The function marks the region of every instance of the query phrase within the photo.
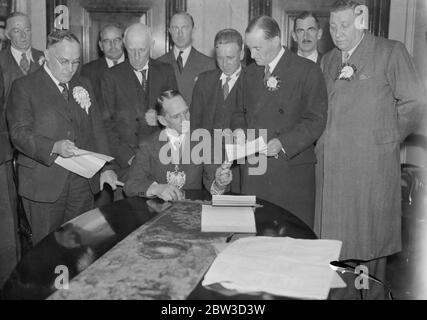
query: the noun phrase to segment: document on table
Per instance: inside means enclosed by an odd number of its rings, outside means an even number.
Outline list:
[[[114,158],[109,156],[81,149],[79,149],[76,155],[72,157],[68,158],[64,158],[59,156],[55,159],[55,163],[64,168],[85,178],[91,178],[104,166],[106,162],[112,161]]]
[[[220,284],[225,288],[244,293],[262,292],[282,296],[304,299],[326,299],[332,286],[342,286],[342,281],[329,266],[329,262],[338,259],[343,242],[336,240],[315,240],[295,239],[287,237],[250,237],[236,240],[223,250],[214,261],[206,274],[202,283],[205,286]]]
[[[215,206],[241,206],[246,207],[255,206],[256,204],[256,196],[250,195],[212,195],[212,205]]]
[[[258,152],[258,153],[267,154],[267,146],[262,136],[252,141],[248,142],[244,145],[232,144],[225,144],[225,148],[227,159],[229,162],[247,157],[253,155]]]
[[[216,207],[209,205],[202,205],[201,224],[201,232],[227,232],[250,233],[256,233],[256,228],[253,207]]]

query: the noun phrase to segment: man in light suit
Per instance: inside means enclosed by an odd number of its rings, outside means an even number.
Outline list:
[[[313,227],[315,186],[314,165],[316,161],[314,150],[314,144],[325,128],[327,109],[327,94],[324,79],[319,66],[308,60],[300,57],[281,45],[281,31],[276,21],[270,17],[262,16],[252,20],[246,30],[246,43],[256,63],[248,66],[242,75],[242,79],[239,85],[238,105],[232,120],[232,129],[245,128],[258,130],[267,129],[266,142],[268,159],[261,153],[259,159],[267,162],[267,171],[261,175],[253,175],[252,165],[248,163],[244,165],[242,176],[242,193],[252,194],[282,207],[292,212],[309,226]]]
[[[101,101],[101,92],[100,83],[104,72],[108,69],[118,64],[122,63],[125,59],[123,43],[123,31],[118,25],[108,24],[102,28],[99,34],[99,40],[98,44],[100,49],[104,54],[104,56],[82,66],[81,75],[89,79],[91,83],[99,104]]]
[[[228,164],[219,165],[206,163],[198,164],[194,163],[190,156],[192,148],[197,143],[190,140],[190,126],[188,122],[190,118],[189,108],[181,95],[176,90],[168,90],[161,94],[156,105],[157,119],[165,128],[154,133],[142,141],[125,183],[125,193],[129,196],[158,197],[166,201],[184,199],[184,194],[179,190],[183,189],[198,190],[204,187],[213,194],[222,194],[233,178]],[[178,181],[171,180],[169,176],[179,172],[180,176],[185,175],[185,183],[181,185],[173,184]],[[167,150],[171,150],[171,159],[166,159]]]
[[[28,16],[19,12],[14,12],[6,19],[6,35],[12,44],[9,49],[0,52],[0,66],[4,84],[5,96],[5,101],[6,103],[13,81],[37,70],[42,64],[44,59],[43,52],[31,47],[31,24]]]
[[[173,50],[160,57],[158,60],[172,65],[174,70],[176,79],[178,84],[178,88],[188,105],[191,105],[192,93],[199,74],[205,71],[211,70],[216,68],[214,60],[196,50],[192,45],[192,38],[194,26],[194,21],[192,16],[186,12],[179,12],[172,17],[170,23],[169,32],[174,43]]]
[[[155,131],[156,127],[150,127],[145,118],[147,111],[154,108],[157,99],[161,92],[172,89],[176,89],[177,85],[172,67],[168,64],[150,59],[150,53],[154,43],[150,28],[143,24],[137,23],[127,27],[124,36],[124,43],[128,56],[128,60],[106,71],[101,81],[103,116],[113,155],[117,161],[121,169],[119,174],[121,178],[126,175],[132,162],[141,139],[148,136]]]
[[[319,21],[314,12],[304,11],[295,18],[294,27],[292,34],[293,39],[297,42],[298,46],[297,54],[302,57],[309,59],[316,63],[320,64],[322,54],[318,51],[318,47],[317,43],[322,37],[323,31],[320,27]]]
[[[215,37],[214,44],[216,55],[216,59],[219,69],[210,70],[200,74],[194,89],[191,107],[191,124],[193,129],[202,128],[206,129],[213,133],[215,129],[222,130],[231,128],[231,119],[237,103],[237,92],[238,82],[241,80],[242,66],[241,62],[244,56],[243,43],[242,37],[239,32],[233,29],[225,29],[218,32]],[[231,192],[240,193],[240,166],[233,166],[233,180],[231,184]]]
[[[79,66],[81,49],[78,39],[68,30],[55,31],[49,35],[47,47],[45,52],[46,60],[44,67],[29,75],[17,80],[13,83],[7,104],[7,116],[12,144],[19,152],[17,160],[19,185],[19,193],[22,197],[25,210],[33,232],[34,245],[62,224],[84,212],[93,208],[93,194],[97,193],[105,182],[115,189],[119,183],[114,172],[105,166],[100,176],[96,175],[89,180],[67,170],[54,162],[60,156],[66,158],[73,157],[79,148],[106,154],[110,153],[99,110],[90,84],[87,79],[74,76]]]
[[[326,129],[316,146],[318,162],[316,170],[316,206],[315,231],[319,237],[327,239],[337,239],[343,241],[340,259],[358,259],[372,261],[365,264],[371,274],[380,279],[385,281],[386,257],[401,251],[401,195],[400,144],[406,136],[415,130],[426,109],[425,94],[410,56],[402,43],[373,36],[365,30],[368,26],[367,8],[356,1],[340,0],[333,5],[330,17],[330,33],[336,47],[322,58],[322,67],[328,88],[329,102],[328,119]],[[360,295],[354,284],[354,275],[349,274],[346,280],[348,288],[344,291],[335,291],[333,298],[358,299]],[[370,282],[369,290],[364,290],[367,299],[385,299],[384,289],[374,283]]]

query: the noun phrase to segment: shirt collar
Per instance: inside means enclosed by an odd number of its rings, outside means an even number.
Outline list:
[[[349,59],[362,41],[365,35],[365,33],[363,33],[362,37],[359,41],[352,49],[348,51],[349,55]],[[342,57],[344,57],[345,51],[342,51]]]
[[[165,128],[166,134],[173,148],[176,149],[176,147],[175,143],[178,142],[179,144],[179,146],[181,146],[185,138],[186,134],[184,133],[178,135],[177,131],[174,130],[169,128]]]
[[[231,81],[234,80],[236,80],[239,76],[242,69],[241,64],[238,69],[229,77],[231,77]],[[223,81],[228,77],[225,73],[222,73],[220,77],[220,80]]]
[[[113,60],[106,57],[105,58],[106,61],[109,69],[110,68],[115,65]],[[123,61],[124,63],[125,57],[123,53],[122,56],[117,60],[118,64],[122,63]]]
[[[312,52],[309,56],[305,57],[303,55],[299,50],[298,52],[298,56],[303,57],[312,61],[316,63],[318,59],[318,51],[316,50]]]
[[[281,49],[277,55],[268,65],[270,69],[270,73],[273,73],[274,70],[281,58],[285,52],[285,50],[282,46]]]
[[[61,82],[57,80],[53,75],[51,71],[48,67],[46,63],[44,64],[44,68],[47,73],[50,77],[61,92],[62,92],[63,88],[59,85],[60,83]],[[70,84],[66,83],[67,87],[69,87],[69,85]]]
[[[18,66],[21,60],[23,52],[18,50],[12,46],[11,47],[11,52],[14,58],[18,64]],[[29,60],[30,61],[34,62],[32,55],[31,47],[25,52],[27,57]]]

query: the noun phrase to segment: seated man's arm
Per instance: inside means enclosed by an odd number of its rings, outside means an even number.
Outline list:
[[[209,165],[204,165],[203,182],[206,189],[209,190],[212,195],[219,195],[229,190],[229,185],[232,180],[232,173],[230,169],[231,164],[223,164],[220,166],[211,164]]]

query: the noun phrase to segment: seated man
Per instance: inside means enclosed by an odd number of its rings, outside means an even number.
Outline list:
[[[149,197],[156,196],[166,201],[177,200],[182,200],[184,196],[180,189],[201,189],[203,184],[213,194],[222,194],[232,179],[229,163],[220,166],[212,164],[197,164],[190,160],[191,148],[194,143],[190,141],[189,122],[190,116],[188,107],[182,96],[176,90],[169,90],[162,93],[156,103],[157,120],[166,128],[156,132],[141,142],[135,158],[132,163],[124,189],[127,196],[144,196]],[[170,152],[171,157],[167,157]]]

